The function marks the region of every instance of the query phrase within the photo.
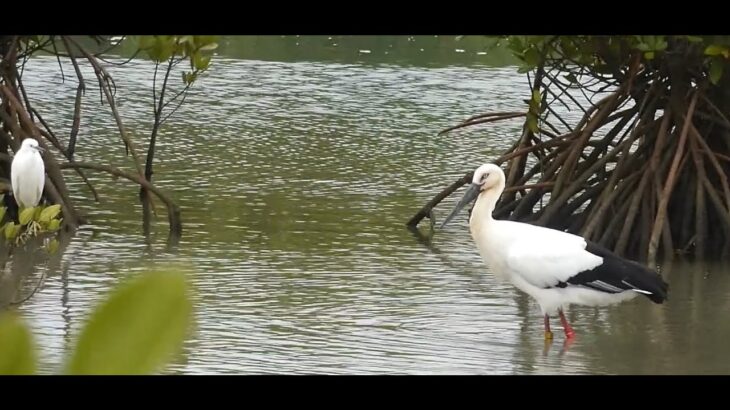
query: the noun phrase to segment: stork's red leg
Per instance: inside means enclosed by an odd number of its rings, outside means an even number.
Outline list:
[[[565,332],[566,338],[571,339],[575,337],[575,333],[574,331],[568,322],[566,318],[562,309],[559,309],[559,314],[561,322]]]
[[[553,334],[550,329],[549,317],[546,313],[544,317],[545,336],[545,340],[550,342],[553,338]]]

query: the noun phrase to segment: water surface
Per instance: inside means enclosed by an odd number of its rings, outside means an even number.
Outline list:
[[[538,305],[508,285],[497,281],[483,265],[469,236],[464,214],[448,227],[422,242],[403,225],[432,196],[467,171],[498,156],[521,131],[518,119],[437,136],[437,131],[482,112],[524,110],[529,91],[526,79],[510,66],[482,61],[477,49],[437,48],[416,59],[404,50],[399,58],[385,57],[391,43],[397,56],[403,39],[364,44],[350,41],[348,58],[325,58],[326,50],[303,55],[289,39],[231,39],[240,51],[221,52],[209,74],[201,80],[159,137],[154,182],[181,205],[185,233],[177,250],[166,248],[167,219],[161,204],[149,245],[141,234],[141,212],[135,186],[99,173],[87,173],[104,200],[97,204],[71,171],[65,171],[78,205],[91,219],[68,244],[59,263],[41,262],[28,271],[16,299],[25,296],[45,274],[44,286],[20,308],[36,334],[45,373],[55,372],[88,313],[121,278],[156,264],[182,263],[190,268],[196,290],[197,330],[169,372],[189,374],[454,374],[570,374],[729,373],[730,355],[726,354],[730,325],[724,316],[730,307],[730,277],[727,267],[683,265],[664,267],[671,286],[670,301],[660,307],[643,298],[619,306],[599,309],[575,307],[568,314],[579,336],[567,350],[560,331],[546,350]],[[76,85],[71,64],[64,62],[65,83],[54,58],[40,57],[29,62],[23,74],[30,98],[64,139],[70,129]],[[107,105],[100,106],[91,68],[82,66],[87,82],[77,154],[80,161],[98,161],[131,170]],[[152,63],[139,60],[123,66],[108,66],[117,83],[119,110],[126,126],[143,153],[151,124]],[[455,196],[435,210],[440,221],[456,202]]]

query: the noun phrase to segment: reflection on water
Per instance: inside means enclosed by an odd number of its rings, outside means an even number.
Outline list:
[[[161,209],[150,246],[141,236],[141,213],[135,186],[94,173],[87,174],[104,200],[97,204],[71,171],[66,171],[76,200],[92,221],[77,232],[55,264],[48,264],[44,287],[20,308],[35,330],[45,373],[56,370],[88,312],[121,277],[150,265],[182,261],[192,268],[197,292],[198,330],[186,345],[186,355],[169,370],[174,373],[385,373],[408,374],[722,373],[730,371],[724,343],[730,327],[721,315],[728,310],[730,281],[726,267],[710,267],[705,275],[695,266],[675,265],[666,273],[671,285],[669,302],[659,307],[644,299],[605,309],[573,308],[568,315],[578,333],[576,343],[564,350],[560,333],[547,350],[542,339],[542,322],[537,304],[487,273],[470,239],[463,216],[447,229],[418,239],[403,224],[432,195],[465,172],[499,154],[519,131],[519,119],[461,131],[437,138],[436,132],[478,112],[522,110],[529,91],[524,78],[510,69],[455,64],[438,67],[332,62],[243,60],[220,56],[209,75],[200,83],[159,137],[155,183],[179,201],[184,221],[184,236],[176,252],[165,249],[166,217]],[[27,91],[51,124],[64,130],[70,127],[76,83],[68,78],[62,83],[55,58],[38,58],[29,63],[25,73]],[[150,131],[152,65],[141,60],[126,66],[109,68],[116,79],[120,112],[131,135],[141,144]],[[115,132],[114,121],[90,89],[83,106],[77,160],[99,160],[128,170],[131,166]],[[456,196],[434,211],[438,221],[453,207]],[[81,67],[89,79],[94,74],[89,67]]]

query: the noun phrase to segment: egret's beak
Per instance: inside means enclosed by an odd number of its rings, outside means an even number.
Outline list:
[[[468,204],[475,200],[479,195],[481,191],[481,185],[474,183],[472,183],[465,193],[461,200],[457,204],[452,212],[448,216],[442,224],[441,227],[442,228],[449,222]]]
[[[43,148],[39,146],[38,147],[34,147],[38,152],[42,154],[45,153],[46,150]]]

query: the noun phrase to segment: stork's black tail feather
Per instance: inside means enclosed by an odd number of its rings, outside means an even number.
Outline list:
[[[586,250],[604,259],[604,263],[595,269],[595,274],[601,278],[605,282],[622,289],[627,290],[633,289],[640,292],[655,303],[661,304],[668,299],[668,293],[669,287],[668,283],[664,281],[661,275],[645,266],[633,261],[618,256],[609,250],[587,240],[587,245]]]

